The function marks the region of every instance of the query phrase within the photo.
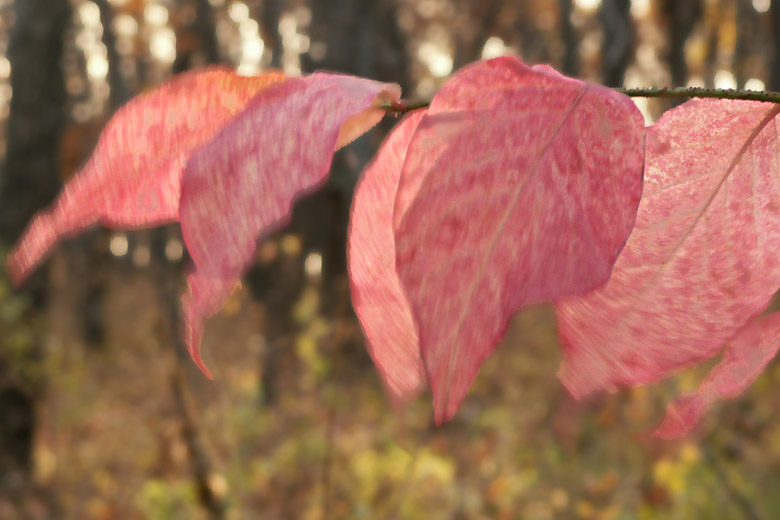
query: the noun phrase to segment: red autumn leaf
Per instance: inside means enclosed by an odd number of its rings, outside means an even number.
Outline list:
[[[663,435],[681,434],[690,428],[714,395],[732,395],[753,377],[754,368],[764,363],[765,353],[774,349],[769,331],[776,331],[775,321],[751,325],[737,337],[738,331],[764,310],[780,285],[780,262],[776,261],[780,244],[780,165],[777,158],[779,105],[751,102],[715,100],[692,100],[665,114],[648,132],[644,192],[633,231],[607,285],[587,295],[562,300],[558,306],[559,329],[565,356],[560,375],[565,386],[577,397],[595,390],[656,382],[675,371],[711,357],[732,341],[732,346],[703,388],[700,404],[677,404],[672,408],[676,416],[663,424]],[[752,343],[760,335],[767,344]]]
[[[641,193],[644,127],[642,117],[629,98],[608,89],[567,78],[546,67],[529,68],[514,58],[502,58],[472,65],[456,74],[436,97],[420,123],[408,150],[396,202],[397,268],[417,322],[424,362],[433,391],[436,420],[440,423],[451,418],[473,380],[480,365],[500,341],[512,313],[522,306],[589,290],[605,283],[631,228]]]
[[[97,222],[113,228],[133,229],[178,220],[181,177],[187,160],[194,149],[206,142],[235,116],[258,91],[284,80],[284,75],[274,73],[252,78],[239,76],[227,69],[214,68],[181,74],[154,91],[137,97],[116,113],[103,132],[92,157],[82,170],[68,183],[51,209],[37,215],[8,259],[9,274],[16,283],[21,282],[61,237],[74,234]]]
[[[201,358],[199,345],[204,321],[220,308],[254,254],[258,237],[287,221],[293,201],[321,184],[326,178],[334,151],[368,130],[384,116],[383,103],[397,100],[401,90],[396,86],[348,76],[316,73],[308,77],[291,79],[258,95],[239,116],[210,143],[199,150],[188,163],[182,186],[181,222],[184,239],[195,264],[195,271],[188,276],[189,291],[184,300],[187,345],[194,360],[205,373],[209,374]]]
[[[355,192],[351,211],[348,247],[348,261],[353,305],[365,333],[368,351],[377,367],[390,394],[398,405],[416,395],[425,382],[419,343],[411,310],[397,274],[393,224],[393,206],[408,145],[424,113],[419,111],[407,116],[396,126],[383,144],[372,162],[365,170]]]

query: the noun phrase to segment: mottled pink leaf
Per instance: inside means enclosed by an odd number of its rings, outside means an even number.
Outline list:
[[[667,415],[653,435],[663,438],[673,438],[685,436],[716,400],[736,397],[752,384],[780,348],[780,313],[775,313],[767,317],[752,321],[743,329],[727,347],[722,360],[710,373],[695,393],[682,395],[667,407]]]
[[[368,351],[379,371],[389,393],[397,405],[415,396],[421,389],[425,381],[418,337],[410,306],[401,286],[395,267],[396,256],[393,223],[393,206],[408,145],[424,113],[419,111],[407,116],[396,126],[383,144],[372,162],[365,170],[355,192],[351,213],[348,240],[348,261],[353,305],[365,334]]]
[[[13,280],[18,284],[39,263],[60,237],[74,234],[97,222],[110,227],[131,229],[177,220],[178,216],[181,178],[187,159],[194,149],[207,141],[233,118],[261,90],[284,80],[284,75],[275,73],[256,77],[241,77],[226,69],[214,68],[182,74],[150,93],[138,96],[117,112],[103,132],[92,157],[82,170],[69,181],[52,208],[37,215],[8,259],[8,268]]]
[[[501,339],[511,314],[523,305],[546,301],[554,297],[586,291],[605,283],[631,228],[641,192],[644,126],[642,117],[629,98],[605,88],[561,76],[547,67],[529,68],[514,58],[502,58],[469,66],[454,76],[436,97],[420,123],[409,148],[396,201],[397,268],[416,318],[426,370],[432,387],[437,423],[451,419],[481,364]]]
[[[188,278],[189,292],[184,299],[187,344],[194,361],[209,376],[201,358],[199,345],[204,320],[214,314],[234,288],[239,277],[254,254],[258,237],[283,224],[287,220],[293,200],[323,183],[326,178],[334,151],[375,125],[385,113],[379,107],[385,102],[398,100],[399,87],[353,77],[316,72],[309,77],[289,79],[282,84],[265,90],[250,103],[246,110],[210,143],[199,150],[188,163],[182,186],[181,221],[184,239],[195,264],[195,270]]]
[[[752,328],[735,340],[735,334],[764,309],[780,285],[780,262],[776,261],[780,245],[780,159],[778,155],[778,104],[717,100],[692,100],[665,114],[648,132],[644,192],[633,231],[606,286],[587,295],[563,299],[558,305],[559,330],[565,358],[559,375],[567,388],[577,397],[598,389],[614,390],[617,386],[653,383],[682,368],[713,356],[732,340],[735,352],[745,352]],[[713,377],[719,382],[735,366],[730,353]],[[690,404],[685,406],[692,421],[698,414]]]

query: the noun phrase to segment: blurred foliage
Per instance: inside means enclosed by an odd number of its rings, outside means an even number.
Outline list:
[[[207,327],[203,352],[216,377],[208,382],[171,346],[176,329],[159,289],[162,278],[181,286],[181,241],[175,229],[163,232],[164,254],[155,253],[153,233],[103,233],[87,245],[60,247],[49,263],[50,299],[44,312],[34,312],[25,293],[15,293],[0,276],[0,352],[12,375],[38,395],[32,482],[25,497],[0,501],[0,518],[134,519],[532,519],[636,520],[705,518],[772,519],[780,504],[780,366],[773,365],[742,398],[718,405],[689,440],[663,443],[646,436],[677,391],[694,388],[709,367],[687,371],[660,385],[572,402],[555,377],[559,357],[553,312],[544,306],[519,313],[504,342],[483,369],[453,423],[433,429],[428,395],[403,410],[392,410],[364,348],[361,332],[350,310],[344,273],[333,267],[331,249],[343,247],[324,224],[339,215],[328,196],[303,200],[291,226],[260,243],[257,268]],[[482,56],[516,52],[531,63],[549,62],[561,69],[567,54],[580,77],[599,81],[603,56],[598,2],[575,1],[571,16],[562,21],[560,8],[568,2],[468,0],[330,1],[327,6],[341,6],[323,22],[319,1],[141,0],[73,1],[74,18],[64,58],[69,116],[59,155],[63,177],[71,175],[86,158],[104,122],[125,96],[154,87],[175,69],[209,62],[215,34],[218,58],[249,73],[273,64],[290,71],[354,61],[353,70],[373,69],[377,77],[405,70],[409,98],[430,98],[452,69]],[[682,40],[685,71],[689,84],[759,87],[770,82],[772,33],[767,1],[705,0]],[[675,1],[632,1],[635,36],[633,57],[625,73],[627,87],[669,85],[676,23],[668,14]],[[99,349],[86,340],[81,325],[85,283],[99,276],[104,333]],[[363,145],[375,150],[383,130],[345,150],[341,167],[360,171]],[[13,13],[9,0],[0,0],[0,57],[5,51]],[[7,117],[8,86],[5,62],[0,62],[0,121]],[[650,122],[669,106],[664,101],[636,101]],[[345,56],[333,56],[334,35],[348,37]],[[387,35],[375,41],[391,20],[397,20],[400,42]],[[186,380],[186,400],[171,389],[177,373]],[[101,253],[107,260],[86,269],[78,263]],[[204,507],[203,483],[218,507]],[[562,37],[562,22],[568,23],[574,47]],[[371,48],[377,63],[366,63],[363,48]],[[108,29],[114,33],[113,47],[105,45]]]
[[[37,347],[45,321],[42,317],[32,312],[32,305],[29,295],[13,291],[5,269],[0,268],[0,336],[2,336],[3,362],[12,369],[4,373],[5,377],[18,380],[22,386],[31,389],[39,387],[43,382],[43,376],[38,359]],[[0,246],[0,256],[5,257],[6,251]]]

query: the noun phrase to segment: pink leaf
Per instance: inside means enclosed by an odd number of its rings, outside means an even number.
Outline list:
[[[189,291],[184,300],[187,345],[194,360],[205,373],[209,374],[200,356],[200,339],[204,320],[216,312],[233,289],[254,253],[258,237],[287,221],[292,203],[296,198],[320,185],[326,178],[334,151],[369,129],[379,121],[385,112],[379,108],[385,102],[398,100],[399,87],[353,77],[322,73],[316,73],[308,77],[291,79],[258,95],[245,111],[210,143],[199,150],[188,163],[182,186],[181,221],[184,238],[195,265],[195,271],[188,277]]]
[[[206,142],[238,113],[257,92],[284,79],[283,75],[274,73],[252,78],[239,76],[225,69],[213,68],[180,75],[151,93],[139,96],[120,109],[107,125],[89,162],[66,186],[52,208],[37,215],[8,259],[9,272],[16,283],[21,282],[61,237],[74,234],[97,222],[110,227],[132,229],[178,220],[181,175],[187,159],[194,149]]]
[[[607,285],[587,295],[565,299],[558,303],[559,330],[565,357],[560,374],[563,383],[577,397],[597,389],[656,382],[673,372],[713,356],[732,340],[736,352],[744,352],[752,329],[735,339],[737,332],[764,309],[780,285],[780,263],[776,260],[780,244],[780,165],[777,154],[779,105],[750,102],[714,100],[694,100],[666,113],[648,132],[644,193],[634,229]],[[736,369],[730,353],[713,377],[722,382],[725,373]],[[689,426],[700,413],[689,399],[687,405],[674,405],[689,414],[684,423]],[[674,430],[668,422],[663,431]]]
[[[456,74],[436,97],[420,123],[409,148],[396,201],[397,268],[417,321],[424,362],[432,388],[437,423],[451,419],[482,363],[501,339],[511,314],[522,306],[585,291],[606,283],[615,260],[630,231],[641,192],[644,126],[642,117],[629,98],[602,87],[567,78],[546,67],[529,68],[513,58],[502,58],[472,65]]]
[[[683,437],[694,427],[716,400],[736,397],[752,384],[780,348],[780,313],[776,313],[751,322],[742,330],[737,335],[727,348],[722,360],[710,373],[695,393],[683,395],[667,407],[667,414],[661,425],[655,430],[654,435],[663,438]]]
[[[425,383],[418,337],[408,301],[404,293],[395,268],[395,250],[393,226],[393,206],[408,145],[424,113],[417,111],[407,116],[395,127],[363,174],[354,196],[351,214],[348,247],[348,259],[353,305],[365,333],[368,350],[381,375],[388,391],[397,404],[415,396]]]

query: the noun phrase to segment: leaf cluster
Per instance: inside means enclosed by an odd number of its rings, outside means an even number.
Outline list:
[[[670,111],[650,128],[626,94],[563,76],[548,66],[530,67],[511,57],[471,64],[454,75],[428,106],[411,111],[398,123],[363,173],[353,201],[348,250],[352,299],[367,340],[367,346],[391,397],[400,404],[430,385],[437,423],[452,419],[482,363],[501,340],[511,315],[524,306],[545,302],[555,303],[564,359],[558,376],[576,398],[597,390],[652,383],[725,350],[723,358],[697,390],[672,402],[656,434],[667,438],[686,434],[715,400],[740,394],[757,376],[780,347],[780,316],[763,314],[780,284],[780,269],[774,254],[780,247],[780,215],[777,104],[727,99],[694,99]],[[132,100],[109,122],[91,159],[47,211],[38,214],[8,258],[9,271],[18,285],[42,260],[59,239],[94,224],[129,229],[179,221],[193,264],[184,298],[185,340],[195,363],[209,376],[199,351],[204,322],[219,310],[254,256],[257,240],[287,223],[293,203],[325,182],[334,152],[374,126],[386,112],[403,107],[399,86],[325,72],[295,79],[276,73],[247,78],[217,67],[181,74],[155,91]]]

